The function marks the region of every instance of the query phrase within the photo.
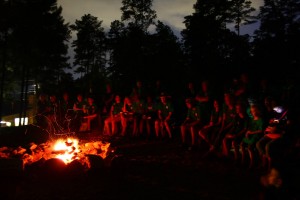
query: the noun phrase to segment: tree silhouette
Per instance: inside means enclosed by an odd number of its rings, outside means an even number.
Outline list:
[[[152,10],[152,0],[122,0],[122,5],[121,9],[122,13],[121,20],[124,22],[128,23],[129,26],[133,26],[137,27],[143,31],[145,32],[148,30],[149,26],[154,24],[154,20],[156,19],[156,11]]]
[[[152,35],[152,39],[150,41],[152,45],[150,49],[150,55],[148,63],[152,65],[147,68],[149,69],[147,73],[152,72],[153,74],[153,78],[161,80],[176,81],[174,82],[179,83],[178,80],[183,79],[185,70],[183,53],[181,44],[178,38],[169,26],[158,20],[155,31],[157,31]],[[172,74],[169,73],[172,72]]]
[[[236,31],[238,36],[240,35],[240,29],[241,25],[245,25],[255,23],[257,18],[253,15],[251,15],[255,10],[255,8],[251,6],[252,2],[247,0],[232,0],[228,3],[231,4],[230,9],[231,7],[230,12],[229,23],[234,23],[234,27]]]
[[[13,74],[13,78],[10,82],[17,80],[21,82],[20,100],[21,104],[20,115],[21,117],[26,109],[27,98],[26,93],[27,84],[30,79],[35,80],[41,87],[49,91],[54,88],[53,85],[57,84],[64,68],[68,67],[67,61],[68,57],[66,56],[68,47],[66,43],[70,37],[70,32],[61,15],[62,8],[57,6],[56,0],[30,0],[26,1],[18,0],[9,0],[5,1],[7,10],[8,15],[3,16],[2,20],[6,20],[10,23],[9,30],[9,34],[6,39],[6,63],[9,63],[9,71]]]
[[[100,21],[95,17],[89,14],[88,14],[81,17],[81,20],[76,20],[74,25],[73,23],[70,27],[73,31],[77,31],[77,38],[72,43],[72,47],[74,47],[75,54],[75,58],[74,65],[78,67],[75,72],[78,73],[82,73],[86,75],[89,74],[97,74],[100,72],[105,72],[106,59],[106,36],[104,30],[102,26],[102,21]]]
[[[150,74],[146,74],[148,70],[147,63],[149,56],[149,43],[151,35],[148,31],[149,27],[154,24],[154,21],[156,17],[156,12],[152,8],[152,0],[145,0],[141,1],[133,0],[123,0],[121,10],[122,12],[121,21],[117,20],[113,21],[111,24],[110,30],[108,34],[108,42],[110,50],[110,65],[109,69],[114,80],[120,80],[132,83],[138,79],[144,79]]]
[[[260,67],[263,65],[271,68],[276,65],[284,66],[285,67],[284,71],[286,72],[290,71],[290,74],[297,74],[296,70],[294,66],[299,66],[300,62],[300,37],[299,39],[300,31],[300,0],[279,0],[275,1],[269,0],[265,0],[264,5],[260,9],[259,17],[261,21],[259,29],[255,32],[254,37],[255,38],[253,43],[254,47],[254,55],[257,66]],[[272,73],[273,75],[274,70],[268,71],[266,67],[264,73]]]
[[[195,74],[198,70],[200,75],[206,77],[215,72],[214,76],[225,72],[226,63],[230,57],[231,42],[233,34],[226,26],[226,24],[230,18],[230,5],[228,1],[220,0],[198,0],[194,5],[194,14],[185,17],[184,23],[186,27],[181,33],[183,37],[183,41],[185,49],[185,52],[188,56],[190,64],[190,74]]]

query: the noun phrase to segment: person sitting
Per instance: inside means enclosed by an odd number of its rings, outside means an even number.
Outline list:
[[[198,133],[201,138],[209,145],[209,149],[213,149],[214,148],[213,143],[221,127],[222,123],[223,112],[221,108],[221,102],[217,99],[215,99],[211,102],[213,102],[213,108],[210,115],[210,119],[209,123],[202,128],[200,129]]]
[[[74,118],[71,123],[71,129],[75,131],[79,131],[81,127],[81,123],[83,119],[84,113],[84,108],[86,105],[87,104],[83,97],[84,96],[80,93],[78,93],[77,96],[76,101],[74,103],[73,108],[74,114]]]
[[[234,160],[236,161],[238,160],[239,150],[239,145],[248,127],[249,119],[249,117],[246,110],[246,106],[241,103],[237,103],[235,107],[236,111],[236,115],[233,124],[232,128],[226,133],[222,143],[222,152],[224,156],[228,157],[229,155],[229,151],[230,147],[233,147],[234,151]]]
[[[289,121],[287,117],[287,109],[283,109],[283,107],[274,107],[274,111],[277,113],[273,118],[269,120],[269,124],[268,125],[264,131],[264,134],[262,138],[256,143],[256,147],[260,156],[261,166],[263,168],[271,169],[273,164],[274,160],[278,162],[280,155],[283,155],[284,148],[282,148],[290,138],[286,136],[288,135],[287,134],[289,123]]]
[[[146,124],[146,128],[147,136],[148,140],[151,136],[152,130],[154,130],[154,123],[157,119],[157,104],[154,98],[150,95],[149,94],[146,98],[145,106],[144,111],[140,124],[140,130],[142,133],[144,129],[144,125]]]
[[[235,99],[233,95],[227,92],[225,92],[224,95],[224,100],[222,108],[222,120],[220,129],[219,129],[213,142],[213,144],[210,149],[211,152],[218,152],[222,145],[222,141],[225,136],[226,132],[227,132],[233,127],[233,123],[236,115],[235,104],[236,104]]]
[[[133,120],[133,133],[132,133],[134,137],[141,136],[143,132],[143,126],[142,119],[145,109],[145,103],[143,99],[137,94],[132,97],[133,101],[133,113],[134,111]]]
[[[110,108],[110,114],[104,121],[104,127],[103,134],[111,136],[112,135],[116,135],[118,132],[118,123],[121,123],[121,116],[123,105],[120,95],[116,94],[114,100],[114,101]]]
[[[130,122],[134,122],[134,113],[135,115],[134,106],[131,98],[127,96],[127,97],[124,98],[124,102],[121,114],[121,118],[122,130],[121,135],[124,136],[128,133],[127,132],[128,126]]]
[[[97,118],[98,114],[98,106],[95,104],[94,99],[93,97],[89,96],[87,99],[87,104],[83,109],[84,116],[83,117],[83,121],[86,122],[87,128],[86,126],[86,131],[91,131],[91,123],[96,121],[95,119]]]
[[[170,140],[172,137],[172,133],[171,126],[174,121],[174,117],[173,116],[174,112],[174,108],[173,104],[169,99],[168,101],[168,97],[165,93],[161,93],[160,97],[160,101],[158,105],[158,118],[155,122],[155,130],[157,139],[160,135],[163,137],[165,137],[165,130],[167,131],[168,137]]]
[[[185,145],[186,145],[186,134],[188,130],[191,135],[191,144],[189,148],[190,149],[195,148],[196,146],[196,137],[199,135],[196,135],[200,129],[202,127],[205,125],[202,118],[202,113],[199,106],[196,106],[196,102],[193,99],[187,98],[185,102],[188,109],[187,111],[187,115],[185,119],[181,125],[181,136],[182,144]]]
[[[246,153],[245,151],[247,147],[249,158],[250,158],[249,167],[250,168],[254,167],[254,163],[255,157],[254,159],[255,153],[254,155],[256,148],[256,143],[262,136],[264,128],[264,121],[261,114],[261,111],[258,105],[255,104],[250,106],[250,110],[252,117],[249,121],[249,125],[240,145],[241,152],[242,156],[241,161],[242,164],[245,164],[245,159]]]
[[[73,105],[74,105],[70,97],[69,93],[65,91],[62,96],[62,98],[59,104],[59,108],[60,120],[59,120],[64,129],[68,129],[66,130],[70,131],[70,123],[72,118],[73,120],[74,116]]]

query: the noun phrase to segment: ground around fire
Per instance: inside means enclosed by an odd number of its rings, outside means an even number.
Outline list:
[[[171,140],[160,140],[141,138],[127,138],[102,136],[97,132],[77,134],[83,140],[103,140],[111,143],[111,152],[105,160],[91,156],[91,167],[88,171],[75,164],[62,170],[61,163],[56,160],[42,167],[37,163],[20,171],[11,164],[11,170],[2,171],[0,162],[0,190],[1,199],[25,200],[30,199],[42,200],[55,199],[59,200],[78,199],[86,200],[99,199],[105,200],[112,199],[155,199],[159,200],[168,199],[235,200],[254,200],[259,199],[259,194],[263,193],[264,189],[260,183],[261,178],[267,173],[261,169],[248,169],[244,166],[237,165],[231,160],[216,155],[204,156],[207,149],[204,144],[201,148],[191,150],[181,147],[178,135]],[[287,156],[283,162],[284,183],[286,194],[292,196],[292,199],[300,199],[298,181],[300,177],[299,167],[300,159],[296,150],[291,155]],[[3,141],[9,142],[9,137],[2,140],[1,145],[4,145]],[[16,139],[16,135],[11,138]],[[1,162],[6,162],[2,158]]]

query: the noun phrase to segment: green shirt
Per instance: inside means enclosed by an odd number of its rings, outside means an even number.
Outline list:
[[[190,120],[195,121],[200,120],[201,116],[201,112],[199,107],[197,105],[196,107],[190,108],[188,109],[186,118],[188,119],[192,119]]]
[[[262,118],[260,118],[256,120],[255,120],[252,118],[250,118],[248,130],[251,131],[256,131],[260,130],[263,131],[264,123]],[[253,144],[255,143],[260,139],[261,135],[262,134],[251,134],[247,136],[249,137],[248,138],[244,137],[243,139],[243,143],[244,142],[248,144]]]
[[[161,116],[164,118],[168,116],[170,112],[172,113],[174,112],[174,108],[172,103],[170,102],[166,102],[168,103],[164,104],[160,102],[158,106],[158,110],[161,112]]]
[[[123,103],[122,102],[118,103],[114,102],[116,103],[113,103],[111,108],[112,110],[112,114],[115,115],[120,114],[121,111],[122,113]]]

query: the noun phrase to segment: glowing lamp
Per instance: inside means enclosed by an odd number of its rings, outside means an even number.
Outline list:
[[[24,125],[28,125],[28,117],[26,117],[24,118],[15,118],[14,121],[15,126],[19,126],[20,122]],[[21,119],[21,121],[19,120]]]

